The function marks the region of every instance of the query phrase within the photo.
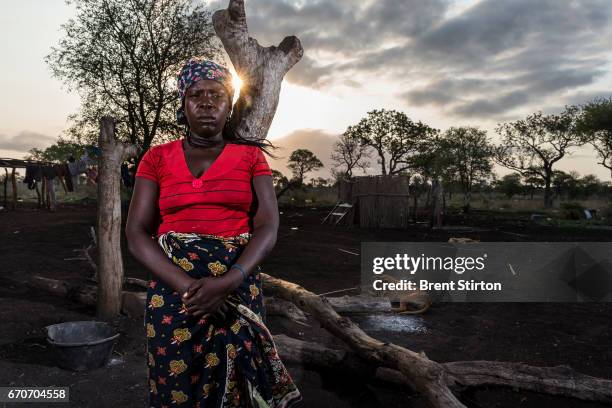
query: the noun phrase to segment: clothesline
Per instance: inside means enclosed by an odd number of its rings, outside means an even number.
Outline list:
[[[29,165],[50,165],[54,164],[53,162],[36,160],[15,159],[11,158],[0,158],[0,167],[14,168],[24,168]]]

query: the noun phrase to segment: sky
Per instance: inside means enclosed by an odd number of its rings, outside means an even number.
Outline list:
[[[333,142],[349,126],[355,124],[371,110],[383,108],[401,110],[412,119],[442,130],[452,126],[476,126],[486,130],[494,143],[500,140],[494,130],[497,124],[522,118],[539,110],[548,113],[558,112],[567,104],[580,104],[599,96],[612,96],[612,23],[612,1],[602,0],[248,0],[246,8],[250,35],[263,46],[276,45],[287,35],[298,35],[305,50],[304,57],[288,73],[282,86],[279,105],[267,138],[284,148],[275,153],[282,158],[271,162],[272,167],[285,172],[285,161],[294,148],[309,148],[324,162],[325,168],[313,176],[328,177],[331,166],[329,155]],[[31,147],[45,147],[55,142],[66,125],[66,117],[79,109],[79,95],[66,91],[58,79],[53,78],[43,59],[62,36],[60,25],[73,16],[73,9],[62,0],[2,0],[0,4],[0,36],[5,39],[0,45],[3,62],[0,68],[0,157],[22,158]],[[610,180],[610,172],[596,164],[593,150],[583,147],[560,162],[558,168],[565,171],[575,170],[582,174],[595,174],[603,180]],[[215,0],[208,3],[212,10],[225,7],[228,2]],[[373,160],[371,174],[379,171]]]

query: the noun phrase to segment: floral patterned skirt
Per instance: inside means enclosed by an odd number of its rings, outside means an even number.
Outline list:
[[[151,279],[147,293],[145,319],[147,342],[149,392],[149,407],[173,407],[177,406],[207,408],[244,407],[252,408],[280,408],[291,407],[301,400],[301,395],[278,355],[272,336],[263,321],[265,314],[259,266],[225,301],[228,311],[224,317],[218,314],[198,317],[188,315],[180,294],[160,280]],[[170,232],[160,235],[158,242],[170,259],[193,278],[223,275],[238,258],[248,242],[249,234],[227,238],[191,233]]]

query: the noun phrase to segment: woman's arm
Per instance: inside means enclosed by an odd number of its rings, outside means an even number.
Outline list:
[[[241,255],[236,262],[241,265],[247,274],[251,273],[257,265],[263,261],[275,246],[277,238],[277,234],[279,226],[279,216],[277,200],[273,184],[272,177],[268,175],[262,175],[253,178],[254,189],[258,200],[258,207],[253,220],[253,230],[252,237]],[[231,283],[230,287],[232,291],[239,286],[243,279],[242,273],[237,268],[233,268],[224,275]]]
[[[159,188],[157,182],[141,177],[135,177],[135,184],[128,214],[125,230],[129,251],[137,260],[143,264],[159,279],[163,281],[179,293],[183,294],[194,280],[168,258],[163,250],[151,235],[155,235],[155,225],[159,195]]]
[[[236,262],[242,266],[246,273],[250,274],[253,269],[263,260],[273,248],[276,242],[279,223],[279,216],[276,196],[271,176],[267,175],[253,177],[254,190],[258,200],[258,207],[253,220],[253,232],[248,244]],[[188,289],[189,295],[182,300],[188,305],[187,312],[196,316],[201,315],[207,312],[219,310],[224,311],[223,300],[241,284],[244,278],[242,272],[236,268],[232,268],[219,278],[203,278],[195,281]]]

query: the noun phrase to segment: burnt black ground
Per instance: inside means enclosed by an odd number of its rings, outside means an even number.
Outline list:
[[[121,335],[113,352],[118,364],[83,373],[76,373],[53,367],[45,340],[44,326],[70,320],[91,320],[96,316],[93,309],[12,283],[24,275],[39,275],[78,282],[91,276],[92,272],[86,262],[63,260],[77,255],[74,250],[88,244],[88,227],[95,224],[95,206],[62,205],[56,213],[25,207],[16,211],[0,211],[0,322],[0,386],[71,386],[70,407],[143,407],[146,394],[145,332],[141,321],[123,316],[116,322]],[[370,332],[374,337],[425,352],[430,358],[441,362],[463,360],[491,360],[523,362],[535,365],[550,366],[563,364],[589,375],[612,378],[612,305],[592,303],[574,304],[442,304],[435,304],[424,316],[425,333]],[[479,231],[432,231],[423,226],[414,226],[406,230],[366,230],[320,225],[326,209],[293,208],[283,210],[277,246],[263,265],[266,273],[295,282],[316,293],[351,287],[360,283],[359,258],[337,249],[358,252],[362,241],[446,241],[453,235],[489,241],[610,241],[610,231],[545,227],[529,222],[527,214],[474,213],[467,219],[459,215],[451,215],[447,220],[454,225],[478,226]],[[302,407],[423,407],[422,399],[405,390],[364,383],[350,374],[320,373],[304,367],[288,366],[303,395]],[[483,387],[460,394],[462,401],[470,407],[600,407],[604,405],[496,387]],[[312,321],[308,329],[281,318],[271,317],[268,321],[271,331],[340,348],[342,344]],[[127,253],[123,242],[126,275],[147,279],[148,272]],[[45,404],[20,404],[15,406],[41,407]],[[365,317],[355,317],[360,324]]]

